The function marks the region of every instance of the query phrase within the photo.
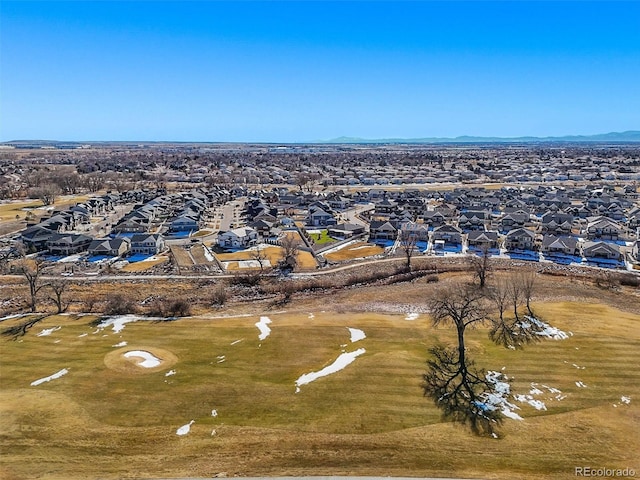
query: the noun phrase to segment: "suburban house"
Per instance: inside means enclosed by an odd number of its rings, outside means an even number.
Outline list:
[[[427,225],[419,223],[413,222],[403,222],[400,227],[400,232],[401,238],[413,238],[417,241],[428,242],[429,238],[429,230]]]
[[[94,239],[90,244],[88,248],[88,253],[93,256],[112,256],[117,257],[126,255],[131,250],[131,242],[129,238],[123,237],[118,237],[114,238],[110,238]]]
[[[582,253],[585,258],[590,259],[622,260],[622,254],[618,245],[599,241],[588,241],[583,244]]]
[[[343,223],[328,228],[328,235],[332,237],[347,239],[357,235],[363,234],[365,231],[365,227],[361,225],[352,224],[348,223]]]
[[[190,216],[186,214],[181,214],[183,215],[178,216],[171,222],[170,226],[170,230],[174,232],[195,231],[199,230],[199,221],[196,217]]]
[[[618,240],[622,233],[622,229],[620,225],[612,219],[605,217],[598,217],[593,219],[590,219],[585,232],[588,238],[592,240]]]
[[[469,248],[473,248],[478,250],[491,249],[497,249],[499,245],[499,237],[497,232],[493,231],[471,231],[468,235],[468,244]]]
[[[62,255],[66,256],[86,251],[93,239],[87,235],[63,233],[64,234],[55,234],[50,237],[47,242],[47,249],[50,254],[55,255]]]
[[[47,247],[47,243],[51,236],[57,233],[56,232],[39,224],[30,227],[21,232],[20,239],[24,246],[27,252],[33,252],[45,250]]]
[[[323,209],[318,207],[312,207],[309,212],[309,214],[306,219],[307,225],[317,227],[323,227],[331,225],[335,225],[337,222],[333,215],[327,212]]]
[[[542,232],[546,233],[559,235],[571,233],[574,216],[566,213],[548,212],[543,215],[541,222],[541,228]]]
[[[523,212],[514,212],[512,213],[508,213],[503,216],[500,221],[501,226],[503,231],[508,231],[517,228],[521,228],[526,226],[530,219],[530,214]]]
[[[149,227],[149,219],[136,217],[137,218],[129,218],[121,220],[117,225],[113,227],[112,231],[115,233],[144,233],[148,231]]]
[[[519,250],[535,250],[535,233],[524,228],[518,228],[508,232],[505,238],[504,246],[508,251]]]
[[[162,235],[158,234],[134,234],[131,238],[131,254],[144,254],[153,255],[159,253],[164,250],[165,244]]]
[[[427,225],[434,228],[445,224],[446,220],[445,216],[439,211],[424,211],[416,217]]]
[[[390,222],[386,221],[372,221],[370,225],[369,232],[369,238],[371,241],[380,240],[395,240],[397,237],[397,230]]]
[[[432,239],[434,243],[440,241],[446,244],[461,245],[462,243],[462,231],[458,227],[451,225],[446,224],[439,227],[435,228],[432,235]]]
[[[222,248],[248,248],[258,243],[258,233],[253,228],[247,227],[243,227],[221,232],[218,235],[217,243]]]
[[[640,240],[636,240],[633,244],[632,248],[631,249],[631,254],[632,258],[636,260],[638,262],[640,262]]]
[[[566,236],[544,235],[541,246],[541,252],[546,255],[556,255],[560,254],[567,255],[579,255],[578,240],[574,237]]]
[[[491,213],[487,211],[467,211],[460,214],[458,222],[458,226],[464,231],[483,230],[485,229],[485,226],[489,227],[491,222]]]

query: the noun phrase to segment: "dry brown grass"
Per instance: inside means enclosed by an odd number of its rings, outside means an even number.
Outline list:
[[[255,250],[244,250],[238,252],[232,253],[216,254],[217,259],[221,262],[228,262],[227,270],[239,270],[238,261],[253,260],[253,256],[255,255]],[[306,251],[299,251],[297,257],[299,269],[315,269],[317,264],[312,254]],[[272,267],[278,264],[282,257],[282,249],[278,246],[269,246],[261,250],[269,261]],[[259,267],[254,268],[259,270]]]
[[[145,271],[148,270],[157,265],[159,265],[168,261],[168,257],[164,256],[160,256],[153,260],[146,260],[127,264],[120,270],[123,272],[129,272],[129,273]]]
[[[474,437],[464,428],[440,422],[439,413],[421,394],[419,384],[429,344],[452,341],[452,331],[432,328],[426,316],[406,322],[404,316],[334,311],[340,306],[322,299],[293,302],[288,313],[276,314],[256,310],[254,317],[223,318],[224,312],[173,322],[128,324],[120,334],[108,329],[94,334],[87,317],[54,316],[36,328],[63,327],[46,338],[31,332],[20,342],[2,341],[3,368],[0,372],[0,463],[4,478],[107,478],[209,477],[224,472],[229,476],[314,475],[450,476],[469,478],[574,478],[574,466],[638,467],[640,378],[636,368],[640,344],[640,317],[602,305],[563,302],[533,305],[550,323],[574,334],[569,340],[543,342],[518,352],[494,347],[481,329],[469,332],[473,354],[480,365],[498,370],[504,365],[516,392],[526,393],[533,381],[559,388],[568,397],[561,401],[546,400],[547,412],[522,405],[523,422],[506,421],[501,440]],[[105,358],[132,349],[148,350],[160,357],[170,351],[177,359],[175,376],[165,377],[166,368],[143,375],[112,370],[105,365]],[[293,382],[300,374],[321,368],[334,359],[348,339],[347,326],[364,329],[368,338],[346,348],[366,347],[367,353],[340,372],[302,387],[295,395]],[[265,312],[273,320],[271,336],[259,343],[255,323]],[[70,374],[34,388],[29,382],[66,367]],[[195,419],[189,436],[177,437],[175,429]],[[128,348],[114,351],[113,343],[129,340]],[[620,405],[621,394],[632,397],[631,405]],[[575,386],[577,379],[589,385],[586,389]],[[389,298],[401,294],[390,287]],[[579,371],[571,363],[586,367]]]
[[[336,262],[341,261],[354,260],[352,259],[369,257],[382,254],[384,253],[384,249],[378,246],[366,243],[367,242],[359,242],[340,249],[340,250],[323,255],[327,260]]]

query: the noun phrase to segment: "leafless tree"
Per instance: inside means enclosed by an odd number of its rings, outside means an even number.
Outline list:
[[[259,244],[251,254],[251,258],[257,262],[258,262],[260,269],[260,273],[264,273],[264,271],[265,265],[268,259],[264,248],[260,248]]]
[[[32,198],[37,198],[41,200],[45,206],[54,204],[57,197],[61,192],[60,187],[53,183],[49,183],[38,187],[34,187],[29,190],[29,196]]]
[[[58,314],[64,312],[68,309],[70,302],[63,299],[63,295],[68,289],[70,282],[64,279],[57,279],[59,280],[54,280],[48,283],[49,287],[52,291],[53,296],[51,298],[56,306]]]
[[[475,278],[478,280],[480,289],[485,288],[487,280],[491,270],[491,266],[490,255],[488,246],[483,246],[483,247],[479,255],[473,254],[469,257],[469,264]]]
[[[406,262],[406,269],[409,270],[411,269],[411,260],[416,248],[417,242],[417,235],[407,230],[401,229],[399,236],[400,245],[402,249],[405,256]]]
[[[284,234],[281,238],[279,242],[281,249],[281,259],[279,263],[279,268],[282,270],[295,270],[298,261],[297,258],[300,246],[300,241],[293,235]]]
[[[496,382],[488,380],[486,372],[475,367],[474,362],[468,357],[465,342],[466,329],[481,324],[491,325],[490,337],[494,342],[506,346],[520,346],[524,343],[540,339],[536,334],[540,324],[529,319],[507,319],[506,314],[513,290],[511,285],[517,283],[510,279],[496,283],[489,293],[464,283],[459,283],[437,290],[428,303],[434,325],[454,325],[457,333],[457,345],[452,348],[438,346],[431,349],[432,359],[428,361],[428,371],[423,376],[423,388],[425,396],[432,398],[445,417],[454,421],[469,425],[475,434],[493,434],[495,429],[502,422],[502,415],[497,405],[489,400],[499,395]],[[490,313],[491,303],[498,308],[499,318],[492,317]]]
[[[29,301],[30,311],[35,312],[37,307],[38,293],[45,285],[42,281],[42,274],[44,266],[43,262],[39,260],[31,261],[25,259],[21,261],[16,270],[19,273],[24,276],[28,284],[30,296]]]

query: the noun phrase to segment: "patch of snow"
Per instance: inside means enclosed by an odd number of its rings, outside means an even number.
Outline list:
[[[126,315],[122,315],[110,317],[102,321],[98,326],[99,329],[103,329],[112,326],[112,330],[116,333],[120,333],[124,328],[127,323],[131,323],[136,322],[144,318],[134,315],[128,314]]]
[[[580,381],[576,381],[575,383],[577,387],[582,388],[587,388],[587,385]]]
[[[538,410],[547,410],[546,405],[542,401],[534,399],[532,395],[514,395],[514,399],[519,402],[523,403],[527,403],[532,406]]]
[[[176,434],[177,435],[182,436],[187,435],[190,431],[191,425],[196,422],[192,419],[189,423],[184,425],[177,429]]]
[[[575,364],[573,364],[571,365],[577,369],[585,369],[585,367],[581,367]]]
[[[538,388],[535,387],[531,389],[529,393],[531,395],[538,395],[543,393],[543,391],[538,389]]]
[[[498,435],[496,433],[492,433],[491,435],[494,439],[498,439]]]
[[[217,432],[216,429],[213,429],[211,433],[211,436],[215,436]]]
[[[207,246],[203,245],[204,255],[208,262],[214,262],[214,257],[210,251]]]
[[[557,340],[561,340],[569,338],[569,335],[555,327],[553,327],[546,323],[541,321],[534,317],[529,316],[525,316],[526,319],[537,327],[541,329],[541,330],[535,333],[540,336],[544,336],[551,339]],[[522,325],[526,328],[526,324]]]
[[[165,373],[165,377],[172,376],[176,374],[176,371],[175,370],[171,370]]]
[[[348,329],[350,332],[351,338],[350,336],[350,341],[353,343],[366,338],[366,335],[362,330],[348,327]]]
[[[37,386],[43,383],[48,382],[52,380],[57,379],[68,373],[68,369],[65,368],[47,377],[42,378],[35,381],[30,384],[32,386]]]
[[[88,335],[88,333],[84,333],[80,335],[78,335],[78,338],[80,338],[84,337]]]
[[[419,316],[419,314],[417,313],[408,313],[405,318],[405,320],[409,321],[413,321],[417,319]]]
[[[240,340],[237,340],[231,343],[230,345],[235,345],[241,342],[242,342],[243,339],[238,339]]]
[[[218,415],[218,413],[216,409],[213,409],[211,412],[211,416],[213,417],[217,417]]]
[[[496,393],[488,393],[484,395],[483,402],[480,406],[489,410],[494,410],[498,408],[504,416],[515,420],[523,420],[522,417],[512,410],[519,410],[519,407],[509,402],[508,399],[510,392],[510,384],[502,380],[508,380],[508,378],[502,373],[494,371],[488,371],[486,375],[487,381],[493,384]]]
[[[255,323],[255,325],[259,330],[260,331],[259,340],[265,340],[270,334],[271,330],[268,326],[268,324],[272,323],[269,317],[263,316],[261,316],[259,322]]]
[[[621,402],[625,404],[630,404],[631,402],[631,398],[626,396],[622,396],[621,398]]]
[[[134,351],[130,351],[124,354],[125,358],[130,358],[134,357],[143,359],[141,360],[143,361],[137,362],[137,365],[144,368],[153,368],[159,366],[162,361],[150,353],[145,351],[135,350]]]
[[[119,348],[117,347],[123,347],[127,345],[127,342],[125,341],[123,341],[113,345],[113,347]]]
[[[29,315],[27,314],[12,314],[10,315],[5,316],[1,318],[0,317],[0,322],[7,320],[23,317]]]
[[[315,317],[313,313],[309,313],[308,316],[309,320],[310,319],[316,318]]]
[[[217,363],[222,363],[226,361],[226,356],[224,355],[222,355],[217,357]]]
[[[48,336],[52,334],[52,333],[61,329],[61,326],[58,326],[47,329],[44,329],[36,335],[39,337]]]
[[[295,383],[296,387],[296,393],[300,392],[299,387],[325,376],[335,373],[343,369],[354,361],[359,356],[367,352],[363,347],[353,352],[345,353],[340,354],[338,358],[333,363],[317,372],[312,372],[304,374],[297,379]]]

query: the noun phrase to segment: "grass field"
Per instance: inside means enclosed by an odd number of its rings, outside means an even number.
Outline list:
[[[327,230],[322,230],[321,233],[313,233],[309,235],[313,240],[315,243],[320,245],[335,242],[336,240],[329,236]]]
[[[354,313],[325,309],[320,302],[307,308],[301,304],[287,312],[264,312],[242,317],[205,316],[169,322],[141,321],[129,324],[119,333],[89,325],[94,316],[50,316],[15,342],[1,336],[0,411],[1,479],[137,478],[229,475],[370,475],[445,476],[488,478],[574,478],[575,466],[632,467],[639,471],[640,383],[640,316],[599,304],[570,302],[534,304],[539,315],[551,324],[573,334],[567,340],[546,340],[520,351],[501,349],[488,342],[485,329],[469,331],[469,349],[479,366],[503,372],[513,379],[512,392],[527,394],[534,383],[559,389],[565,397],[561,401],[546,391],[538,398],[546,403],[546,412],[520,403],[523,422],[506,419],[500,439],[474,437],[464,428],[441,421],[438,410],[422,396],[420,384],[429,345],[453,341],[453,333],[445,328],[434,329],[425,314],[410,322],[404,314]],[[341,354],[363,348],[367,351],[344,369],[304,386],[295,394],[295,381],[302,374],[323,369]],[[168,364],[146,369],[118,360],[121,351],[148,350]],[[260,341],[256,324],[263,314],[271,318],[271,335]],[[348,327],[363,329],[367,338],[351,344]],[[30,383],[68,368],[67,375],[32,387]],[[194,420],[188,435],[176,436],[176,430]],[[62,327],[47,336],[37,336],[42,330]],[[11,319],[0,323],[3,329],[21,320]]]
[[[238,261],[252,260],[256,250],[244,250],[232,253],[216,254],[217,259],[227,265],[227,270],[239,270]],[[306,251],[299,251],[297,255],[298,267],[300,269],[313,269],[317,267],[317,263],[311,254]],[[268,246],[261,249],[269,261],[271,266],[276,266],[282,257],[282,249],[278,246]]]
[[[337,251],[325,254],[324,257],[330,261],[343,261],[350,260],[378,255],[384,253],[384,249],[376,245],[365,243],[367,242],[359,242],[350,245]]]

